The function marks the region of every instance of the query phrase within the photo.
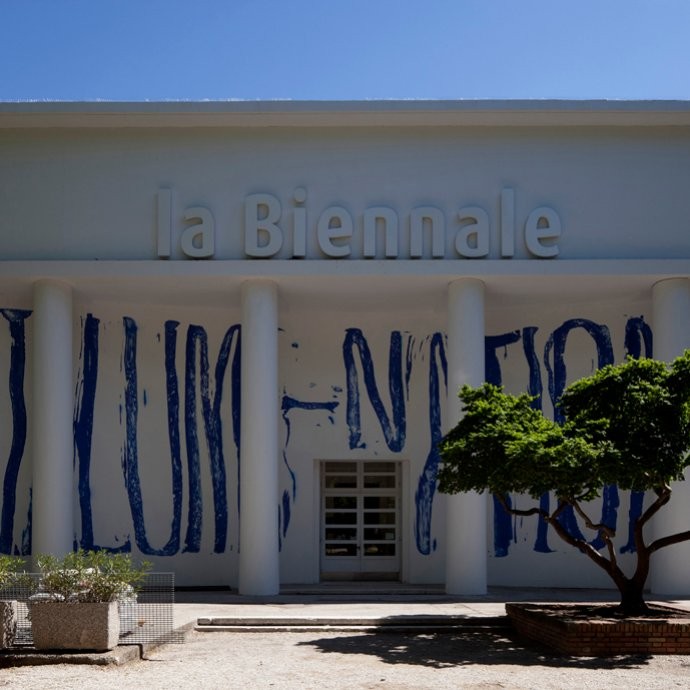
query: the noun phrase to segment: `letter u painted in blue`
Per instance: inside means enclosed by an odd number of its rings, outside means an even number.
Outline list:
[[[173,519],[171,527],[171,535],[167,543],[160,549],[153,548],[149,542],[146,532],[143,510],[143,501],[138,466],[137,424],[138,412],[138,391],[136,353],[137,349],[137,324],[131,317],[123,317],[124,335],[124,348],[123,359],[125,378],[125,403],[126,437],[123,462],[123,470],[134,528],[136,544],[141,553],[148,555],[163,556],[173,555],[179,548],[179,517],[180,503],[179,496],[181,489],[181,478],[179,464],[175,462],[174,452],[172,458],[173,488]],[[175,326],[168,322],[166,326],[166,336],[173,334]],[[169,339],[166,339],[166,365],[171,346]]]

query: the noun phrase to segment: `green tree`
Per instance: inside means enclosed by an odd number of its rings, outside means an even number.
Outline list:
[[[628,359],[624,364],[607,366],[567,387],[559,404],[567,420],[560,426],[532,407],[530,395],[509,395],[489,383],[476,388],[464,386],[460,392],[464,414],[458,424],[440,441],[441,464],[438,489],[445,493],[473,491],[493,493],[509,513],[522,516],[537,515],[548,523],[559,537],[589,558],[610,575],[621,594],[620,612],[630,616],[647,610],[642,592],[649,573],[651,557],[658,550],[690,539],[690,521],[687,530],[648,541],[643,533],[648,523],[671,499],[671,482],[681,479],[690,458],[690,350],[669,365],[650,359]],[[633,525],[636,560],[633,575],[626,575],[617,561],[614,527],[590,519],[587,502],[599,496],[606,484],[617,484],[620,489],[648,491],[643,511]],[[571,534],[559,519],[570,505],[585,526],[599,535],[604,545],[599,551],[587,540]],[[538,499],[546,490],[555,492],[555,508],[550,512],[538,507],[518,509],[505,500],[511,491]]]

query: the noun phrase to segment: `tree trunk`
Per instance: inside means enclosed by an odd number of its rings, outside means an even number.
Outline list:
[[[621,597],[621,601],[619,605],[618,610],[626,617],[644,614],[650,610],[644,600],[643,589],[643,585],[638,584],[633,580],[627,579],[623,585],[618,584]]]

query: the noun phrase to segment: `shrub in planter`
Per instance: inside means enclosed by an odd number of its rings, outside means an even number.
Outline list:
[[[19,570],[24,567],[24,560],[20,557],[3,554],[0,554],[0,649],[4,649],[12,646],[15,638],[17,625],[17,601],[10,593],[12,589],[22,586],[25,581],[30,582],[30,577],[24,572]]]
[[[117,644],[120,632],[119,601],[131,605],[137,590],[149,568],[149,563],[135,565],[128,554],[114,554],[102,551],[92,552],[78,551],[59,558],[49,555],[37,556],[37,562],[40,573],[39,592],[30,599],[30,613],[34,646],[38,649],[75,649],[103,651],[114,648]]]

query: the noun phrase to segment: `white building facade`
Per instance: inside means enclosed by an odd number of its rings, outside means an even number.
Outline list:
[[[408,102],[350,103],[8,103],[0,105],[0,375],[1,552],[25,554],[99,548],[128,551],[176,574],[178,585],[231,585],[246,594],[275,594],[283,583],[390,578],[411,583],[444,583],[450,593],[479,594],[489,586],[609,586],[606,577],[535,519],[511,519],[485,495],[442,496],[436,489],[437,442],[459,417],[458,387],[487,380],[534,394],[548,415],[567,383],[628,355],[672,359],[690,345],[690,104],[673,102]],[[617,546],[624,564],[633,558],[629,522],[642,508],[644,496],[610,486],[591,510],[617,528]],[[690,549],[680,545],[654,556],[652,589],[661,593],[690,593]],[[656,528],[660,534],[690,525],[690,495],[681,484]]]

